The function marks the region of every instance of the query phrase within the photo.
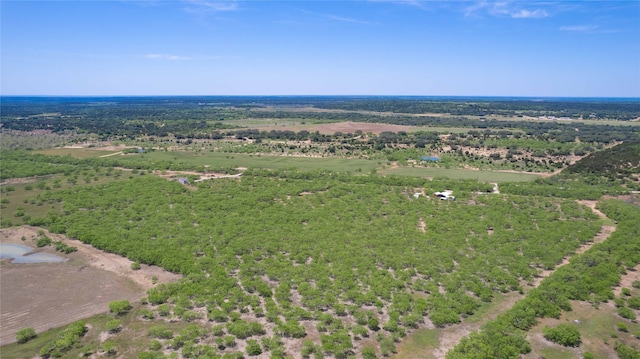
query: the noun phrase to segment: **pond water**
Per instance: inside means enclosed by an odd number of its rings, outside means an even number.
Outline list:
[[[24,254],[33,250],[33,248],[24,245],[14,244],[0,243],[0,258],[13,258],[13,263],[54,263],[67,261],[67,259],[53,254],[40,252],[31,254],[25,256]]]

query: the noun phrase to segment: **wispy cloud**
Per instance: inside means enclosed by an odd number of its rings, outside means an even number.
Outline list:
[[[348,17],[344,17],[333,15],[325,15],[328,19],[344,22],[356,23],[361,24],[371,24],[371,22],[360,20]]]
[[[370,2],[387,3],[410,6],[415,7],[422,9],[427,9],[427,7],[425,4],[429,1],[419,0],[369,0]]]
[[[182,0],[188,6],[184,10],[191,13],[209,13],[226,12],[235,11],[239,9],[238,2],[234,0]]]
[[[618,29],[606,29],[601,27],[597,25],[575,25],[573,26],[561,26],[558,30],[563,31],[576,33],[593,34],[609,34],[618,33],[621,31]]]
[[[300,9],[301,12],[317,17],[319,17],[334,21],[353,23],[360,24],[373,24],[372,22],[364,20],[332,14],[323,13],[315,12],[303,9]]]
[[[498,17],[527,18],[543,18],[549,16],[549,14],[545,9],[539,8],[524,8],[522,2],[504,1],[500,2],[486,1],[478,1],[463,8],[464,16],[476,16],[483,13]]]
[[[548,14],[545,10],[539,9],[533,10],[521,9],[521,10],[514,12],[510,13],[511,17],[516,18],[541,18],[549,16]]]
[[[562,26],[558,29],[562,31],[583,32],[590,32],[594,31],[598,29],[598,26],[594,25],[579,25],[575,26]]]

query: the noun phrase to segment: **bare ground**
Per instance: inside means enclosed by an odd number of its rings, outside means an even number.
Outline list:
[[[166,271],[159,267],[142,265],[140,270],[131,270],[131,261],[115,254],[105,253],[86,244],[36,227],[23,226],[8,228],[0,230],[0,242],[20,244],[35,247],[33,239],[38,237],[39,230],[54,240],[60,240],[71,246],[77,247],[78,251],[67,255],[56,252],[51,246],[42,250],[70,259],[62,263],[15,264],[4,259],[0,268],[0,345],[4,345],[15,341],[15,331],[25,327],[33,327],[38,333],[51,328],[59,327],[90,316],[107,311],[108,303],[115,300],[123,300],[136,301],[145,296],[146,290],[154,286],[152,278],[156,276],[158,284],[176,281],[180,276]]]

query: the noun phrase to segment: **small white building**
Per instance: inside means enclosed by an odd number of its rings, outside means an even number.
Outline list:
[[[455,200],[455,196],[454,196],[452,191],[450,190],[444,190],[446,191],[439,192],[435,192],[434,195],[435,196],[439,198],[441,200]]]

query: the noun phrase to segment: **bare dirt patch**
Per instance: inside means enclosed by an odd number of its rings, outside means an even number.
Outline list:
[[[622,288],[627,288],[631,289],[634,281],[640,281],[640,263],[632,270],[628,270],[626,274],[621,277],[620,285],[614,288],[614,294],[619,297],[622,295]]]
[[[32,239],[38,237],[39,230],[52,239],[62,241],[71,246],[77,247],[79,251],[66,255],[54,251],[53,247],[45,247],[42,251],[56,254],[70,260],[63,263],[14,264],[5,259],[0,266],[0,345],[4,345],[15,341],[15,331],[25,327],[33,327],[38,333],[48,329],[58,327],[106,311],[110,302],[116,300],[136,301],[145,296],[146,290],[154,286],[153,277],[157,278],[157,283],[167,283],[177,280],[180,276],[166,271],[159,267],[142,265],[140,270],[131,270],[131,261],[115,254],[105,253],[86,244],[36,227],[24,226],[4,229],[0,230],[0,242],[21,244],[36,248]]]

